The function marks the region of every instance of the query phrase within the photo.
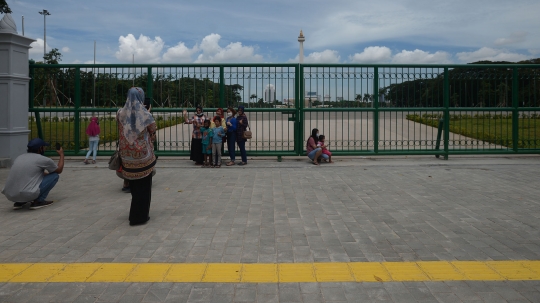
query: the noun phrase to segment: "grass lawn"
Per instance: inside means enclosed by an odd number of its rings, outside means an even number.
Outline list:
[[[450,132],[462,135],[491,143],[508,147],[512,147],[512,121],[511,116],[498,116],[480,115],[476,116],[464,115],[451,115],[450,122]],[[518,147],[524,149],[540,149],[540,117],[533,116],[533,118],[518,118]],[[407,115],[407,119],[413,121],[432,126],[438,128],[439,118],[429,114],[424,115]]]
[[[46,117],[42,117],[41,124],[44,140],[51,143],[52,146],[57,142],[61,143],[65,151],[66,150],[74,150],[75,146],[75,122],[68,119],[61,121],[52,121]],[[118,131],[116,121],[114,118],[105,118],[100,120],[100,127],[101,131],[100,138],[100,144],[117,141],[118,135]],[[156,121],[159,130],[160,129],[183,123],[183,117],[171,117],[164,119],[159,115]],[[86,134],[86,129],[89,123],[90,122],[81,118],[79,134],[80,148],[84,149],[88,148],[88,138]],[[29,129],[31,132],[29,135],[29,140],[38,136],[37,122],[33,119],[29,119]]]

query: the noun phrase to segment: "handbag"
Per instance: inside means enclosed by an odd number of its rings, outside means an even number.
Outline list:
[[[113,154],[109,160],[108,164],[108,168],[111,170],[115,170],[115,171],[119,170],[122,165],[121,156],[120,158],[119,149],[119,141],[117,141],[116,151]]]
[[[246,131],[243,132],[243,139],[251,139],[252,137],[252,133],[249,129],[249,125],[246,130]]]

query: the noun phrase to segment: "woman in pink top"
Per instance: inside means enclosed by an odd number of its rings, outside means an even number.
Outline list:
[[[322,148],[317,146],[319,134],[319,130],[315,128],[314,128],[311,135],[307,141],[306,144],[306,153],[308,157],[312,162],[315,165],[319,165],[319,162],[323,159],[327,160],[329,159],[328,155],[322,153]]]

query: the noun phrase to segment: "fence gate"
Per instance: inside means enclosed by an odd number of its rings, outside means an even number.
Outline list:
[[[326,136],[331,152],[336,155],[440,155],[447,157],[452,154],[511,154],[540,152],[540,101],[539,65],[496,64],[434,65],[222,64],[152,65],[57,65],[31,64],[29,138],[38,136],[47,141],[62,143],[67,155],[85,155],[88,144],[85,130],[92,114],[98,116],[102,132],[99,149],[100,156],[114,152],[117,135],[115,112],[124,105],[128,89],[133,86],[142,87],[152,102],[152,112],[159,127],[156,151],[157,155],[189,156],[192,127],[183,123],[182,109],[187,109],[192,116],[196,105],[202,105],[210,119],[218,108],[245,106],[253,136],[246,146],[249,156],[295,156],[305,154],[305,142],[314,127]]]

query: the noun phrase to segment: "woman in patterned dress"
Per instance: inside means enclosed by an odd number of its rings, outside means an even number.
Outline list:
[[[185,124],[193,124],[192,141],[191,147],[190,160],[195,161],[195,165],[203,165],[204,162],[202,150],[202,134],[200,130],[204,122],[208,118],[204,115],[202,106],[196,106],[196,113],[191,119],[187,119],[187,111],[184,111]]]
[[[144,106],[144,91],[138,87],[132,87],[128,92],[128,97],[124,107],[118,111],[117,119],[119,130],[119,151],[122,162],[122,174],[125,179],[129,180],[132,198],[129,219],[131,225],[139,225],[144,224],[150,219],[149,214],[151,198],[152,174],[156,161],[153,149],[153,143],[157,126],[152,116]]]

